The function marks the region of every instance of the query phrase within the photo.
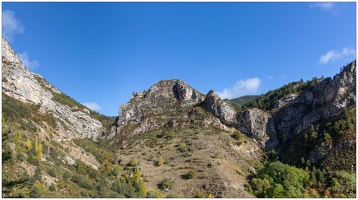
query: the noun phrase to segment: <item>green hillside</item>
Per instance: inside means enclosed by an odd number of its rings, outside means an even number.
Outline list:
[[[236,98],[228,100],[227,99],[223,100],[230,103],[236,108],[240,108],[245,104],[257,98],[258,97],[260,96],[258,95],[245,95],[247,96],[243,96]]]

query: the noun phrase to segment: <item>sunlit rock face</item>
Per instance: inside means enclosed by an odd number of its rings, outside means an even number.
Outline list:
[[[96,138],[103,132],[102,125],[98,120],[94,119],[88,115],[88,109],[80,110],[75,107],[72,108],[67,105],[64,105],[58,102],[54,96],[54,94],[62,94],[58,89],[49,83],[41,76],[30,71],[24,66],[19,57],[14,51],[5,38],[2,38],[2,91],[6,94],[25,103],[29,103],[35,105],[40,105],[38,112],[43,115],[52,115],[56,120],[58,134],[63,138],[91,137]]]

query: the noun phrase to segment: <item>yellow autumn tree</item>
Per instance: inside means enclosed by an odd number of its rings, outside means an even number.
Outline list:
[[[142,197],[146,197],[147,191],[148,191],[146,186],[145,186],[143,182],[140,182],[139,185],[139,192],[141,196]]]
[[[27,138],[27,144],[26,145],[29,151],[32,147],[32,143],[30,139],[31,138]]]
[[[22,138],[22,134],[17,130],[15,131],[14,142],[16,146],[17,150],[21,151]]]
[[[38,160],[41,161],[42,157],[42,144],[38,144],[36,147],[36,151]]]
[[[214,194],[210,193],[208,196],[208,198],[215,198]]]
[[[137,183],[141,182],[140,181],[141,176],[142,174],[141,170],[137,168],[138,169],[135,169],[133,176],[133,181]]]

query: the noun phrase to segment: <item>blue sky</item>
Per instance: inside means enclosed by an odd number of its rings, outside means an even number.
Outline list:
[[[240,2],[218,3],[137,3],[133,2],[81,3],[32,3],[2,2],[2,32],[27,67],[32,71],[40,74],[63,92],[80,102],[105,115],[116,116],[120,105],[128,102],[133,92],[146,90],[152,85],[164,79],[181,79],[205,95],[212,88],[223,98],[234,98],[244,95],[261,94],[280,87],[287,83],[300,80],[309,80],[313,77],[333,77],[342,67],[356,58],[356,3],[315,3],[311,2],[287,3],[246,3]]]

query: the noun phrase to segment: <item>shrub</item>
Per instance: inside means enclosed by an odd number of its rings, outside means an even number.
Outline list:
[[[163,161],[162,157],[159,157],[159,158],[156,163],[157,166],[162,166],[163,165]]]
[[[92,182],[91,182],[86,178],[84,176],[75,174],[75,175],[72,176],[71,181],[75,183],[81,187],[87,189],[92,189],[94,188]]]
[[[230,136],[236,140],[240,140],[242,138],[242,134],[241,131],[238,130],[236,131]]]
[[[137,165],[137,161],[135,159],[131,159],[127,165],[130,167],[135,167]]]
[[[194,170],[189,170],[187,175],[187,179],[192,179],[196,177],[196,171]]]
[[[181,152],[186,152],[188,149],[186,143],[180,143],[180,147],[179,148]]]
[[[63,175],[63,179],[64,179],[68,180],[71,176],[71,173],[69,171],[65,171]]]
[[[53,167],[49,170],[48,174],[53,177],[56,177],[57,173],[55,168]]]
[[[54,182],[53,184],[52,182],[49,188],[50,191],[55,191],[56,189]]]
[[[160,185],[159,184],[159,188],[165,190],[169,190],[173,188],[174,182],[169,180],[168,178],[164,178]]]
[[[23,153],[18,153],[16,156],[19,161],[24,161],[24,157]]]

